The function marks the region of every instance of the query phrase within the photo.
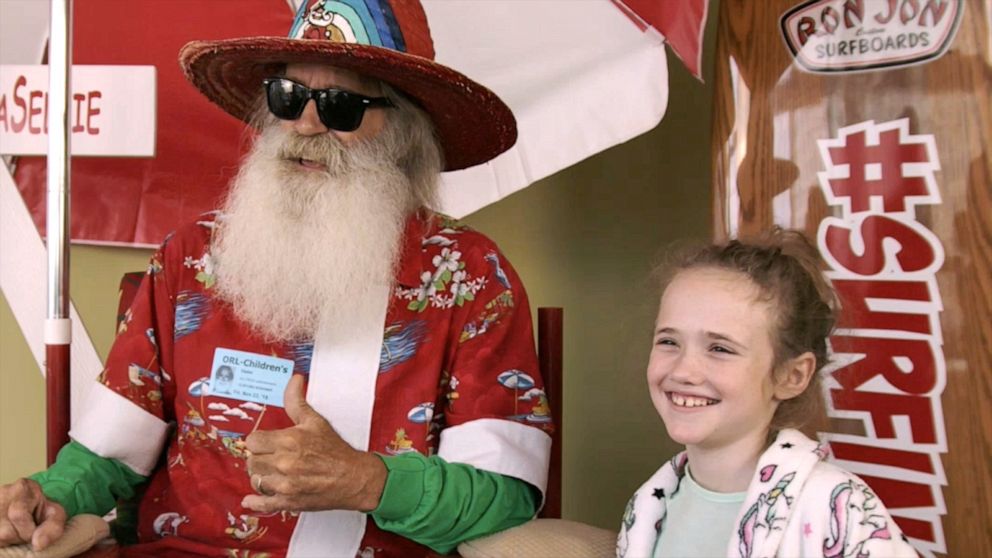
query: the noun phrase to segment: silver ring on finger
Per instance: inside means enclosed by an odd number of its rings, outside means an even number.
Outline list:
[[[266,496],[271,496],[275,493],[273,493],[266,491],[263,485],[263,476],[259,474],[253,474],[252,477],[252,485],[257,493]]]

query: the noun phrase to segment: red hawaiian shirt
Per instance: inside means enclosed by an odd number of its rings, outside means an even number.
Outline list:
[[[237,557],[284,556],[298,519],[293,513],[260,514],[239,506],[243,497],[252,492],[245,466],[244,437],[256,430],[274,430],[293,426],[281,407],[224,397],[210,390],[211,367],[218,348],[288,359],[298,374],[309,374],[313,341],[275,345],[261,340],[210,294],[214,279],[209,247],[215,216],[209,215],[170,236],[151,260],[147,275],[122,323],[105,368],[91,394],[86,418],[73,431],[73,438],[101,456],[117,458],[151,480],[139,506],[139,545],[127,548],[130,555],[199,555]],[[388,454],[416,451],[520,478],[543,489],[547,456],[546,431],[551,425],[535,354],[528,301],[518,276],[490,239],[436,214],[422,213],[410,219],[406,229],[397,283],[390,295],[383,332],[368,450]],[[380,530],[369,520],[358,551],[361,556],[423,556],[427,549],[399,536]],[[514,448],[480,447],[498,439]]]

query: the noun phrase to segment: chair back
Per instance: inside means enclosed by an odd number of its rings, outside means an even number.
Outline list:
[[[126,314],[132,303],[136,295],[145,274],[144,272],[128,272],[122,276],[119,287],[119,296],[117,314],[117,329],[119,329],[125,318]]]
[[[538,311],[538,351],[539,365],[555,428],[552,434],[551,458],[544,506],[538,517],[543,518],[561,518],[562,458],[563,423],[562,419],[563,401],[563,369],[562,365],[563,355],[563,309],[559,307],[540,307]]]

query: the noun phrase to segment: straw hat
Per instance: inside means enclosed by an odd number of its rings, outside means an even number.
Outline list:
[[[510,108],[490,90],[452,69],[434,62],[434,51],[426,16],[419,0],[305,0],[295,17],[288,37],[255,37],[209,41],[192,41],[180,50],[180,64],[188,80],[208,98],[230,114],[247,122],[262,93],[262,79],[278,74],[289,63],[322,63],[350,70],[388,83],[416,102],[432,118],[445,158],[445,170],[457,170],[486,162],[511,147],[517,139],[516,123]]]

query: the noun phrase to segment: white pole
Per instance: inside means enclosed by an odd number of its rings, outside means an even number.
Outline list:
[[[47,317],[45,326],[47,414],[47,455],[49,464],[53,462],[58,451],[67,441],[70,416],[69,353],[71,338],[71,322],[69,318],[69,258],[68,245],[70,206],[70,147],[69,108],[71,64],[71,0],[51,0],[48,60],[49,72],[47,185],[46,235],[48,254],[48,278]]]

